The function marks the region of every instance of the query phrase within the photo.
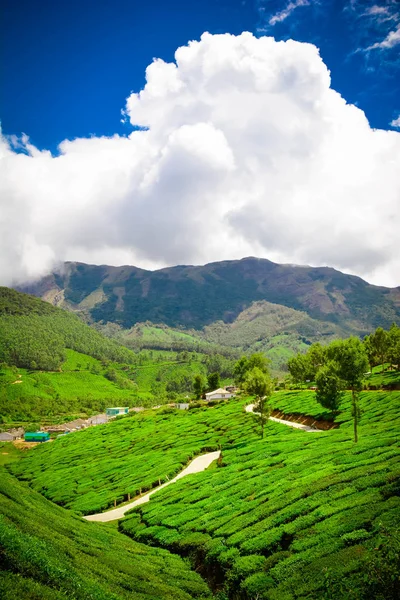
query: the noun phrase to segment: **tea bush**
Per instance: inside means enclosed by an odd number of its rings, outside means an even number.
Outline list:
[[[188,600],[192,598],[205,599],[211,597],[205,582],[180,558],[164,550],[144,546],[120,534],[116,529],[99,524],[86,522],[67,511],[53,504],[1,469],[0,476],[0,545],[1,549],[0,570],[0,596],[2,600],[29,599],[59,600],[67,598],[71,600],[117,600],[121,599],[138,600]]]

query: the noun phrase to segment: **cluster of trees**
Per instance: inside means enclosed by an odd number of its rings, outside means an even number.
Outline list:
[[[323,406],[331,411],[334,417],[338,413],[343,399],[345,390],[350,390],[352,399],[352,411],[354,427],[354,441],[358,442],[358,424],[360,419],[359,396],[365,377],[371,367],[382,364],[382,369],[385,369],[385,362],[398,368],[400,363],[400,328],[394,323],[388,332],[380,327],[362,341],[354,337],[344,340],[337,340],[324,347],[319,344],[313,344],[306,354],[299,354],[288,361],[288,369],[294,381],[301,383],[315,381],[316,387],[316,399]]]
[[[388,362],[391,368],[395,367],[399,370],[400,366],[400,328],[395,324],[393,324],[388,331],[380,327],[376,329],[376,331],[365,338],[364,343],[371,367],[382,365],[382,371],[384,371]]]
[[[133,363],[135,359],[133,352],[100,334],[84,323],[77,317],[60,309],[54,309],[54,311],[42,314],[35,313],[29,314],[11,314],[5,311],[0,314],[0,361],[12,366],[36,370],[43,370],[52,371],[59,370],[65,359],[65,349],[69,348],[101,360],[124,363]]]

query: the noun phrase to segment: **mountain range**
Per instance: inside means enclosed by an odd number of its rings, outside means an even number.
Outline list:
[[[268,260],[250,257],[244,259],[210,263],[203,266],[177,266],[150,271],[131,266],[99,266],[73,262],[64,263],[59,269],[38,281],[18,288],[63,308],[79,314],[89,323],[114,324],[122,330],[129,330],[129,337],[143,337],[143,323],[163,325],[165,331],[169,328],[188,331],[198,339],[222,345],[262,349],[271,339],[284,333],[298,338],[307,343],[323,339],[354,334],[362,336],[379,326],[388,327],[394,322],[400,323],[400,287],[390,288],[372,285],[360,278],[328,267],[317,267],[277,264]]]

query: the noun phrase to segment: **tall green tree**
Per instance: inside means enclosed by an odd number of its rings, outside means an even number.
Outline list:
[[[248,370],[252,370],[252,369],[256,368],[260,369],[263,373],[268,373],[268,372],[270,361],[263,353],[254,353],[249,357],[248,366]]]
[[[318,342],[311,345],[307,353],[309,361],[310,374],[310,379],[314,379],[317,372],[319,368],[323,366],[326,360],[326,347],[324,347]]]
[[[245,380],[246,374],[249,368],[249,360],[246,356],[242,356],[236,363],[234,367],[234,379],[236,384],[239,385],[243,384],[244,380]]]
[[[362,384],[365,374],[369,367],[368,358],[364,344],[358,338],[352,337],[346,340],[333,341],[327,348],[327,355],[329,359],[336,362],[337,366],[337,372],[340,378],[351,391],[352,397],[352,412],[354,428],[354,442],[358,443],[358,424],[360,419],[359,398],[359,394],[362,388]]]
[[[388,355],[387,357],[392,367],[397,367],[395,368],[400,369],[400,327],[393,323],[388,333],[389,346],[388,349]]]
[[[193,388],[195,395],[196,399],[200,399],[202,395],[204,386],[202,376],[198,374],[194,377]]]
[[[244,384],[244,388],[247,393],[255,396],[260,418],[261,430],[261,438],[264,438],[264,428],[269,416],[269,411],[268,402],[273,390],[273,385],[269,374],[262,371],[257,367],[255,367],[246,373]]]
[[[382,373],[385,369],[385,364],[388,359],[388,353],[390,342],[390,337],[388,332],[381,327],[378,327],[375,332],[369,335],[364,341],[366,350],[367,350],[369,360],[372,365],[382,365]]]
[[[339,411],[340,405],[343,399],[344,393],[344,385],[338,374],[338,364],[334,361],[330,361],[318,369],[315,379],[317,387],[316,398],[321,405],[331,411],[334,417]]]
[[[220,386],[220,374],[217,372],[213,372],[215,373],[210,373],[207,378],[208,385],[208,389],[211,391],[218,389]]]
[[[297,355],[288,360],[288,369],[291,376],[294,382],[297,383],[304,384],[308,380],[313,379],[313,371],[312,367],[311,362],[307,354],[297,354]]]
[[[233,371],[235,383],[238,385],[242,385],[246,378],[247,373],[252,369],[257,368],[264,373],[268,373],[268,371],[270,360],[262,353],[253,353],[250,357],[242,356],[236,363]]]

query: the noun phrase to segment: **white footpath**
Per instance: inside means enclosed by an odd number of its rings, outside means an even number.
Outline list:
[[[309,432],[322,432],[322,430],[305,425],[298,423],[277,418],[273,417],[269,417],[270,420],[275,422],[289,426],[298,429]],[[254,411],[255,404],[250,404],[245,407],[245,411],[258,415],[261,414]]]
[[[107,522],[119,519],[123,517],[127,511],[136,506],[140,505],[149,501],[151,496],[163,488],[190,474],[194,474],[203,471],[207,468],[216,460],[220,457],[220,451],[216,451],[196,457],[190,464],[171,480],[153,489],[133,502],[106,512],[86,516],[82,518],[90,521]]]

